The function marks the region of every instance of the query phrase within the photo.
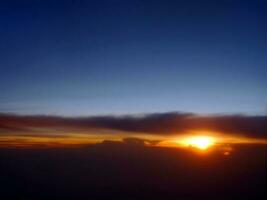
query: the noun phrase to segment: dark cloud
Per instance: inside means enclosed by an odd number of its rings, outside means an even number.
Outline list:
[[[109,140],[104,140],[100,143],[98,144],[103,145],[111,146],[118,145],[125,145],[135,147],[140,147],[148,145],[156,145],[162,141],[160,140],[153,140],[145,139],[134,137],[127,137],[125,138],[121,138],[123,139],[119,141]]]
[[[185,113],[174,112],[170,113],[159,113],[143,115],[130,115],[117,117],[117,116],[80,117],[41,116],[25,116],[6,114],[0,114],[0,132],[4,133],[11,132],[38,132],[38,130],[55,131],[61,130],[70,132],[79,130],[84,132],[99,129],[104,129],[116,131],[124,131],[131,132],[136,134],[143,133],[157,135],[169,135],[183,133],[187,131],[201,130],[212,131],[227,134],[240,135],[253,138],[267,138],[267,116],[255,116],[233,115],[203,116],[190,113]]]
[[[160,140],[152,140],[137,138],[133,137],[129,137],[127,138],[123,138],[122,142],[125,144],[135,146],[139,146],[152,145],[156,145],[162,141]]]

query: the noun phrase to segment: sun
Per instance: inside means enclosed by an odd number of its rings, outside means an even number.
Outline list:
[[[192,136],[194,137],[189,137],[183,140],[183,144],[190,147],[194,147],[202,150],[205,150],[211,146],[215,143],[215,139],[213,137],[207,136]]]

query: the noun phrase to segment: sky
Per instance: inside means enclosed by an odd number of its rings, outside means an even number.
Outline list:
[[[239,113],[253,115],[262,115],[267,113],[267,71],[266,64],[267,43],[266,39],[267,3],[263,1],[171,1],[111,0],[107,1],[101,0],[93,1],[71,0],[2,0],[0,6],[0,112],[6,113],[59,115],[64,116],[92,116],[96,115],[168,112],[176,111],[200,113],[198,114]]]

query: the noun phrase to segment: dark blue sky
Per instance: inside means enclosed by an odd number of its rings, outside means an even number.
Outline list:
[[[104,0],[88,1],[76,0],[23,0],[2,0],[0,6],[0,111],[30,114],[87,115],[177,111],[204,113],[233,113],[264,114],[267,106],[267,45],[266,37],[267,1],[184,1],[178,1]]]

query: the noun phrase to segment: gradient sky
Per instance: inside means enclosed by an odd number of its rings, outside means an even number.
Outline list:
[[[202,113],[231,113],[264,114],[267,108],[267,64],[266,60],[267,48],[266,34],[267,6],[266,1],[165,1],[98,0],[94,1],[70,0],[2,0],[0,6],[0,112],[11,112],[27,114],[91,115],[178,111]]]

